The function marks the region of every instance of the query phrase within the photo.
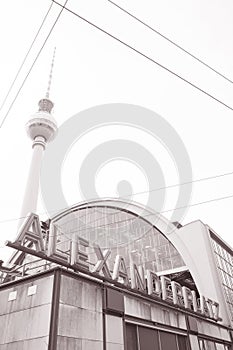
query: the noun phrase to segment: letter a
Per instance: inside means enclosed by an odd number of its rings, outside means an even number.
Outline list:
[[[41,229],[40,225],[39,216],[33,213],[30,213],[30,214],[26,219],[20,228],[16,241],[13,243],[15,243],[22,246],[26,246],[30,249],[33,244],[35,247],[37,252],[44,252],[45,248],[44,247],[44,243]]]
[[[113,280],[114,280],[118,281],[120,277],[123,281],[123,284],[127,286],[129,286],[129,279],[128,277],[126,265],[124,260],[122,256],[118,255],[116,255],[113,272],[113,277],[112,275]]]

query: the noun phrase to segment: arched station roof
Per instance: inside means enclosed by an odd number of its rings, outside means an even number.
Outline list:
[[[135,202],[130,202],[119,199],[106,198],[79,203],[57,214],[51,219],[51,223],[57,227],[61,243],[69,240],[73,234],[86,239],[92,247],[96,243],[102,248],[109,248],[112,252],[112,260],[116,254],[120,254],[126,258],[133,259],[138,265],[142,264],[146,268],[152,269],[156,272],[173,270],[186,267],[180,249],[182,244],[177,235],[178,230],[176,226],[160,214]]]

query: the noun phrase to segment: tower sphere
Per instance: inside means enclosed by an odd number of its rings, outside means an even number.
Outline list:
[[[33,140],[34,140],[38,137],[42,137],[44,138],[45,142],[49,142],[55,138],[57,131],[57,124],[55,120],[51,114],[51,111],[53,107],[53,102],[47,98],[46,98],[39,100],[39,111],[33,115],[27,123],[26,126],[26,130],[29,137]]]

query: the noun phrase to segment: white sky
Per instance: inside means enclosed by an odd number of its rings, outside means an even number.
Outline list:
[[[0,180],[0,246],[3,247],[5,240],[13,240],[16,234],[17,221],[20,211],[31,155],[31,141],[27,138],[24,126],[29,118],[37,109],[37,102],[45,94],[53,49],[56,45],[57,51],[51,93],[51,99],[55,102],[54,115],[59,125],[75,114],[87,108],[106,103],[119,102],[135,104],[151,109],[168,121],[180,136],[185,145],[191,160],[193,171],[193,179],[197,179],[233,171],[233,163],[231,155],[233,147],[233,112],[178,79],[90,26],[71,14],[64,11],[0,131],[0,161],[1,167]],[[233,4],[232,0],[182,0],[178,1],[132,0],[116,0],[118,4],[125,8],[233,80],[233,46],[232,42],[233,26],[232,16]],[[186,55],[158,36],[118,10],[106,0],[69,0],[68,7],[117,36],[233,107],[233,89],[232,85]],[[48,0],[15,0],[2,3],[0,15],[1,48],[0,83],[0,103],[1,103],[50,4]],[[69,204],[82,200],[77,189],[77,180],[78,168],[90,150],[108,139],[120,137],[132,140],[146,147],[153,153],[163,170],[167,185],[177,184],[177,175],[172,161],[160,143],[141,136],[139,132],[119,128],[96,131],[75,144],[63,165],[62,174],[63,190]],[[183,220],[183,224],[199,219],[208,224],[229,243],[233,246],[232,222],[233,198],[191,207]],[[100,196],[116,196],[117,182],[124,178],[131,182],[134,192],[147,191],[147,183],[143,171],[121,161],[115,161],[101,168],[96,179],[96,186]],[[232,185],[233,175],[196,184],[193,188],[192,204],[233,194]],[[4,107],[0,113],[0,121],[3,118],[60,9],[55,3],[48,18]],[[177,189],[167,191],[166,210],[174,206]],[[5,248],[0,248],[0,258],[4,260],[10,252]],[[38,206],[39,214],[46,211],[40,199]],[[145,201],[146,197],[134,197],[135,201]]]

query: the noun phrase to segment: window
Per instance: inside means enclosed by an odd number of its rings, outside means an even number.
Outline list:
[[[214,342],[206,340],[203,342],[205,342],[205,346],[206,350],[216,350],[216,346]]]
[[[153,329],[142,327],[138,327],[139,333],[139,340],[140,350],[160,350],[159,346],[159,342],[158,331]],[[166,349],[173,350],[172,348],[170,349],[169,347]]]
[[[188,348],[187,342],[187,338],[184,336],[179,335],[177,336],[178,342],[178,344],[179,350],[187,350]]]
[[[185,350],[189,349],[188,344],[187,337],[182,335],[178,335],[174,333],[170,333],[166,331],[162,331],[151,328],[144,327],[126,323],[126,350]],[[201,350],[208,350],[204,346]]]
[[[225,246],[220,244],[220,242],[218,242],[214,236],[214,235],[210,230],[210,232],[212,239],[212,245],[216,260],[216,265],[218,269],[220,278],[221,280],[223,291],[225,295],[225,297],[231,316],[232,322],[233,320],[233,257]],[[218,348],[221,349],[221,347]],[[221,345],[220,343],[219,346]]]
[[[229,350],[229,348],[228,346],[221,343],[217,343],[213,341],[201,339],[199,339],[199,349],[202,350]]]
[[[129,350],[138,350],[137,333],[137,326],[129,324],[126,324],[126,349]]]
[[[178,350],[177,342],[176,339],[176,335],[171,333],[165,332],[161,331],[163,332],[160,332],[161,350]]]

